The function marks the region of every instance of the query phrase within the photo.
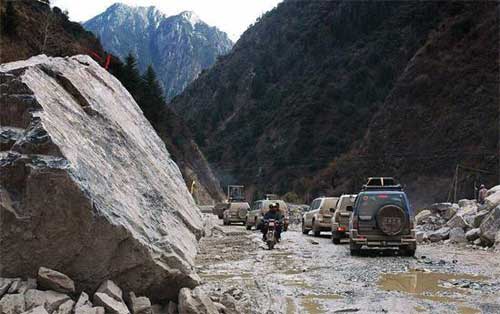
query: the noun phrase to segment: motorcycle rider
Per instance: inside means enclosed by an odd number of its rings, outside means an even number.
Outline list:
[[[276,203],[271,203],[269,206],[269,210],[264,216],[262,222],[261,230],[263,234],[263,238],[264,242],[266,239],[266,235],[268,230],[268,226],[267,222],[270,220],[275,220],[277,224],[276,229],[276,238],[279,243],[281,237],[282,225],[283,225],[284,217],[280,211],[279,208],[279,203],[275,202]]]

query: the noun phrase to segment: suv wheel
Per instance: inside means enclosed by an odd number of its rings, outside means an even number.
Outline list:
[[[335,243],[337,245],[341,243],[340,239],[338,238],[336,238],[332,237],[332,241],[334,245]]]
[[[361,245],[356,244],[354,243],[350,243],[350,252],[351,256],[356,256],[360,255],[361,249]]]
[[[245,222],[246,230],[251,230],[252,226],[248,223],[248,220]]]
[[[305,226],[305,223],[303,219],[302,221],[302,233],[306,235],[310,232],[309,231]]]
[[[315,220],[312,221],[313,233],[315,237],[319,237],[321,232],[318,226],[315,225]]]

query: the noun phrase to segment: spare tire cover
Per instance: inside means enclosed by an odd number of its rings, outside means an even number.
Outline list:
[[[241,207],[238,211],[238,215],[240,219],[242,219],[246,218],[247,210],[248,209],[242,208]]]
[[[377,213],[376,220],[377,218],[377,223],[381,231],[387,235],[395,236],[401,233],[406,223],[406,218],[405,211],[401,207],[394,205],[387,205],[380,208]]]

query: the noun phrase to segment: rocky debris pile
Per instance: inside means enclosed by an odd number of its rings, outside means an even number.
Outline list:
[[[134,291],[124,295],[122,289],[112,281],[108,280],[104,281],[98,288],[91,299],[86,292],[76,293],[74,281],[64,274],[48,268],[40,267],[37,278],[29,278],[25,280],[18,278],[0,278],[0,310],[2,314],[143,314],[217,314],[221,313],[228,314],[237,314],[236,305],[228,301],[220,303],[214,303],[199,287],[192,290],[188,288],[182,288],[178,296],[179,304],[170,301],[164,305],[160,304],[152,304],[149,298],[144,296],[137,297]]]
[[[128,291],[150,296],[154,300],[176,300],[182,287],[194,288],[200,281],[193,267],[199,239],[203,232],[202,216],[187,188],[178,167],[132,97],[118,80],[87,56],[75,56],[67,58],[50,58],[42,55],[27,60],[0,65],[1,102],[0,121],[0,230],[0,267],[3,277],[35,277],[41,265],[60,270],[74,279],[74,286],[67,286],[67,278],[54,273],[40,275],[39,281],[40,287],[64,293],[94,291],[105,279],[111,279]],[[95,297],[94,303],[101,304],[114,301],[105,295]],[[125,312],[125,307],[115,307],[117,312]]]
[[[472,200],[460,200],[458,204],[446,203],[440,203],[434,204],[428,208],[419,212],[415,217],[416,228],[417,232],[416,237],[419,242],[427,241],[432,242],[444,241],[454,243],[465,243],[470,242],[475,245],[488,247],[493,246],[500,250],[500,186],[496,186],[488,191],[488,195],[484,204],[478,204]]]

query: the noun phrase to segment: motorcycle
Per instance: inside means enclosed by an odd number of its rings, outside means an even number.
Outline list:
[[[279,241],[276,236],[277,232],[277,229],[279,225],[279,222],[272,219],[266,222],[267,227],[267,231],[265,239],[266,244],[267,243],[269,250],[272,250],[277,242]]]

